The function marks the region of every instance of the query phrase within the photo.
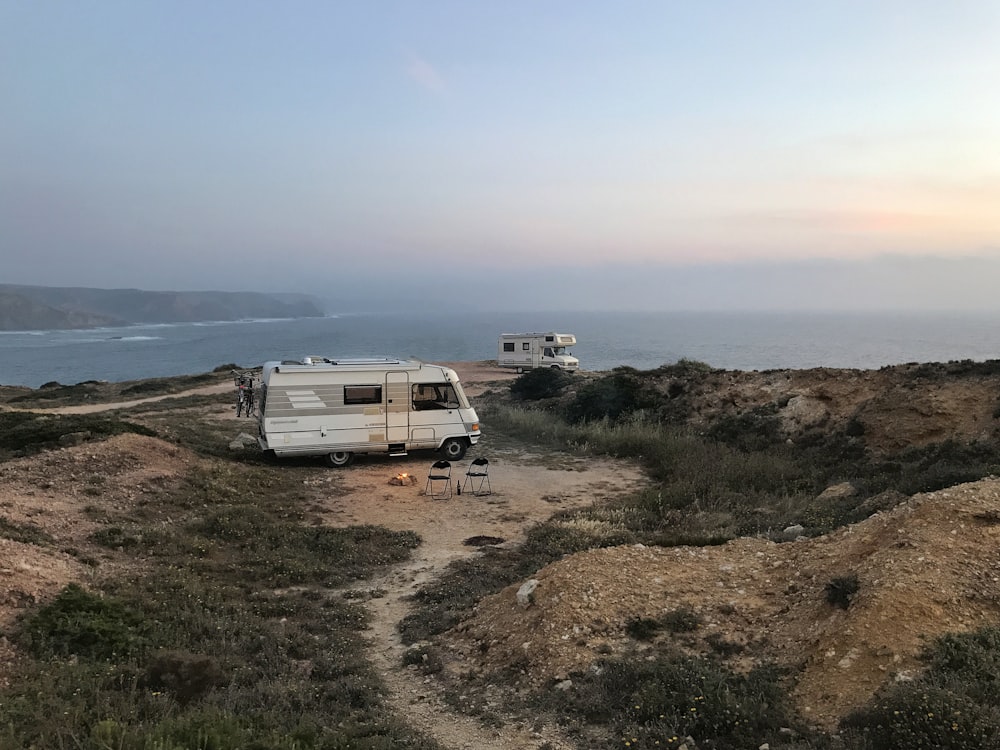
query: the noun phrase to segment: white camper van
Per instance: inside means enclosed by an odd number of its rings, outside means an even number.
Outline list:
[[[542,333],[500,334],[498,345],[498,366],[516,368],[517,372],[540,367],[548,367],[572,371],[579,369],[579,360],[565,352],[567,347],[576,345],[576,337],[571,334],[550,332]]]
[[[460,460],[470,446],[475,445],[481,436],[478,418],[453,370],[442,366],[413,361],[390,359],[331,359],[308,356],[300,361],[266,362],[262,368],[258,426],[260,447],[279,456],[325,455],[328,465],[339,467],[350,465],[356,453],[385,453],[401,456],[414,449],[439,449],[448,460]]]

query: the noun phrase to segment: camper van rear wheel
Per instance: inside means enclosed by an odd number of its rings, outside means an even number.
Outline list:
[[[329,466],[337,468],[345,467],[351,464],[354,458],[354,453],[343,451],[336,451],[326,454],[326,461]]]
[[[441,451],[447,459],[452,461],[461,460],[465,455],[467,448],[467,444],[464,440],[456,438],[449,438],[442,444]]]

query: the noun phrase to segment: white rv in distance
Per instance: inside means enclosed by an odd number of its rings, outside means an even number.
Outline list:
[[[576,337],[572,334],[549,332],[539,333],[502,334],[498,342],[498,355],[497,362],[500,367],[515,368],[520,373],[529,369],[544,367],[573,371],[579,369],[579,360],[566,352],[566,347],[576,345]]]
[[[437,449],[449,460],[460,460],[481,435],[477,414],[468,400],[454,371],[446,367],[414,361],[390,359],[331,359],[307,356],[300,361],[265,362],[262,369],[258,423],[260,448],[280,456],[324,455],[329,466],[347,467],[357,453],[384,453],[401,456],[414,449]]]

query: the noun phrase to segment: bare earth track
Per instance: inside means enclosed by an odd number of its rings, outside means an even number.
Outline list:
[[[424,541],[409,561],[360,587],[372,613],[371,658],[383,674],[399,714],[448,748],[573,747],[555,727],[512,722],[496,730],[452,711],[442,700],[438,683],[471,671],[488,676],[529,655],[523,686],[547,688],[604,655],[627,649],[626,623],[636,617],[656,617],[684,606],[699,613],[706,625],[690,648],[705,648],[704,639],[715,636],[745,646],[743,662],[773,658],[800,671],[796,697],[799,707],[819,725],[831,726],[888,680],[905,678],[919,668],[916,655],[937,634],[970,630],[1000,619],[1000,480],[992,478],[910,498],[893,509],[823,537],[777,544],[761,539],[740,539],[719,547],[662,549],[631,546],[595,550],[567,557],[536,573],[539,584],[532,607],[518,607],[514,586],[482,601],[471,618],[438,640],[446,660],[444,673],[433,679],[401,664],[405,650],[395,627],[409,611],[408,596],[441,573],[450,562],[479,552],[463,542],[473,536],[496,537],[516,545],[528,527],[561,509],[585,506],[638,488],[644,479],[633,464],[531,454],[520,450],[491,448],[488,435],[458,466],[456,478],[474,456],[489,457],[494,495],[434,500],[423,493],[430,455],[394,461],[371,457],[340,473],[318,466],[307,481],[318,514],[330,525],[375,524],[418,532]],[[119,510],[146,501],[147,490],[185,474],[203,458],[155,438],[125,435],[0,464],[0,515],[15,524],[32,523],[52,538],[53,544],[35,545],[0,537],[0,632],[25,608],[50,598],[69,581],[84,581],[116,564],[114,552],[89,548],[85,538],[95,525],[84,510],[98,495]],[[977,392],[953,392],[948,384],[935,384],[928,394],[905,392],[895,401],[878,388],[879,373],[860,373],[844,378],[819,370],[808,383],[804,373],[734,374],[716,397],[717,408],[768,398],[776,380],[798,380],[787,416],[804,420],[848,418],[862,388],[883,410],[869,409],[867,430],[887,441],[908,430],[910,441],[939,432],[972,436],[992,426],[991,405]],[[478,363],[453,363],[472,396],[515,376]],[[831,578],[850,572],[857,574],[861,586],[856,602],[845,611],[827,603],[823,588]],[[0,638],[0,680],[17,654]],[[99,558],[96,569],[61,551],[71,547]],[[215,407],[212,413],[232,424],[233,436],[250,425]],[[399,471],[417,476],[415,485],[395,486],[388,482]]]

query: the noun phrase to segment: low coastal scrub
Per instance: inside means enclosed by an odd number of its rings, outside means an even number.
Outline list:
[[[528,442],[571,453],[605,455],[638,460],[653,481],[648,488],[610,505],[560,513],[532,531],[520,549],[486,551],[480,558],[454,563],[445,575],[415,596],[417,607],[402,625],[404,641],[425,640],[454,626],[478,600],[524,578],[567,553],[614,544],[700,545],[720,543],[741,535],[758,535],[784,539],[784,527],[804,523],[808,534],[818,535],[871,514],[868,500],[882,493],[899,497],[980,478],[998,470],[994,444],[945,442],[880,456],[866,450],[864,425],[854,419],[838,429],[815,430],[788,442],[778,419],[780,404],[765,405],[693,428],[680,419],[680,402],[690,386],[674,381],[657,393],[644,374],[621,367],[609,376],[568,386],[539,399],[526,399],[513,388],[514,399],[490,398],[480,412],[491,434],[508,444]],[[643,652],[573,676],[573,690],[545,689],[534,697],[534,710],[548,709],[585,726],[578,738],[581,747],[679,747],[691,734],[699,747],[846,748],[853,750],[892,750],[917,747],[969,749],[1000,746],[1000,705],[996,701],[1000,640],[991,630],[976,636],[942,640],[929,654],[926,678],[896,685],[845,724],[842,738],[808,731],[789,705],[790,676],[763,665],[749,674],[730,672],[725,661],[743,647],[716,638],[712,655],[700,658]],[[663,632],[680,633],[702,626],[694,613],[678,611],[660,620],[637,619],[627,625],[633,638],[644,643]],[[826,593],[833,606],[848,608],[859,590],[856,576],[850,573],[830,581]],[[849,482],[853,490],[843,496],[818,498],[825,488]],[[688,366],[685,370],[697,379],[708,370]],[[475,677],[460,689],[475,690]]]
[[[860,750],[901,750],[905,748],[933,748],[943,750],[981,750],[1000,746],[1000,627],[987,627],[971,633],[945,635],[933,643],[922,656],[927,668],[914,680],[896,682],[880,693],[864,708],[847,717],[842,726],[850,747]]]
[[[19,408],[69,406],[110,402],[171,394],[221,382],[223,373],[227,376],[232,366],[224,365],[208,373],[157,378],[121,383],[91,380],[69,385],[53,381],[44,384],[36,389],[13,386],[0,386],[0,403],[6,403]]]
[[[653,750],[693,746],[692,737],[699,747],[728,748],[757,748],[768,742],[773,748],[784,738],[782,732],[800,735],[790,730],[799,724],[776,670],[767,666],[758,667],[746,674],[735,673],[717,659],[676,654],[662,655],[603,661],[587,672],[572,674],[573,690],[557,693],[556,709],[575,724],[583,724],[579,739],[582,746],[595,748],[612,746]]]
[[[689,386],[679,380],[686,372],[695,382],[709,371],[691,362],[644,372],[623,368],[589,381],[562,397],[570,399],[562,413],[522,399],[489,401],[482,412],[492,432],[537,442],[555,449],[636,459],[656,483],[654,491],[642,493],[629,501],[633,520],[643,519],[639,532],[658,533],[661,544],[679,527],[704,530],[710,514],[715,518],[713,537],[768,533],[803,521],[813,536],[866,517],[865,501],[880,493],[897,492],[906,495],[937,490],[1000,472],[996,443],[989,441],[963,443],[951,439],[886,455],[867,452],[863,425],[849,419],[842,427],[808,431],[789,442],[778,417],[779,403],[767,404],[733,414],[722,414],[695,429],[677,417]],[[824,488],[848,480],[857,488],[851,496],[817,505],[814,500]],[[670,378],[664,387],[662,378],[669,369]]]
[[[526,401],[535,401],[557,397],[569,386],[574,382],[573,377],[557,368],[535,368],[527,372],[511,384],[511,394],[516,398]]]
[[[185,479],[162,486],[154,501],[128,510],[100,509],[105,525],[91,535],[91,542],[114,551],[127,573],[84,586],[72,584],[5,633],[27,656],[0,696],[0,747],[74,748],[78,750],[326,750],[351,747],[372,750],[400,747],[434,750],[437,745],[404,725],[384,703],[381,679],[364,657],[367,613],[336,589],[407,558],[420,541],[415,534],[371,526],[335,528],[315,524],[306,509],[302,469],[206,460]],[[4,535],[30,538],[32,530],[8,523]]]
[[[5,634],[30,654],[10,687],[0,692],[0,747],[50,747],[83,750],[293,750],[432,748],[436,745],[401,723],[384,705],[380,678],[364,658],[365,610],[335,589],[405,559],[419,542],[415,534],[368,526],[335,529],[313,523],[302,488],[307,467],[292,460],[274,469],[254,451],[228,451],[231,426],[148,405],[118,417],[54,417],[2,412],[16,436],[0,446],[6,457],[59,445],[64,435],[99,436],[134,430],[184,444],[212,459],[137,508],[100,510],[105,523],[88,541],[124,559],[129,575],[84,587],[71,585]],[[783,527],[801,522],[815,535],[866,516],[865,501],[880,492],[928,490],[981,476],[997,464],[989,447],[944,442],[876,460],[864,451],[865,427],[857,420],[839,432],[813,433],[791,445],[782,436],[775,405],[766,405],[693,430],[682,419],[685,395],[712,368],[687,361],[652,372],[667,384],[654,388],[651,374],[621,367],[605,379],[584,380],[551,372],[514,381],[528,384],[511,396],[476,403],[492,442],[542,445],[554,451],[634,459],[647,470],[650,486],[617,502],[558,514],[532,529],[518,548],[491,548],[449,567],[445,575],[415,593],[413,613],[400,626],[405,643],[419,643],[403,659],[429,675],[443,670],[442,651],[425,641],[457,624],[478,601],[570,553],[618,544],[707,545],[750,534],[780,538]],[[838,737],[810,733],[790,707],[789,676],[765,664],[747,672],[729,668],[740,644],[711,638],[713,653],[700,657],[660,649],[657,640],[707,627],[699,614],[683,608],[627,623],[637,651],[572,676],[573,690],[545,689],[526,698],[533,713],[561,717],[581,748],[678,748],[694,736],[688,748],[770,747],[774,750],[887,750],[920,747],[965,749],[999,747],[1000,637],[994,629],[942,639],[927,652],[927,672],[910,682],[898,682],[845,722]],[[849,575],[829,581],[830,604],[850,608],[858,581]],[[46,542],[39,529],[0,520],[0,536],[31,543]],[[816,501],[823,488],[850,480],[858,492],[840,499]],[[203,397],[188,397],[182,405],[201,405]],[[158,392],[149,384],[131,394]],[[472,676],[459,690],[476,689]]]
[[[3,411],[0,415],[0,462],[16,457],[30,455],[62,446],[90,440],[102,440],[114,435],[131,432],[143,435],[154,435],[153,431],[137,423],[105,415],[77,415],[41,414],[33,412]]]

